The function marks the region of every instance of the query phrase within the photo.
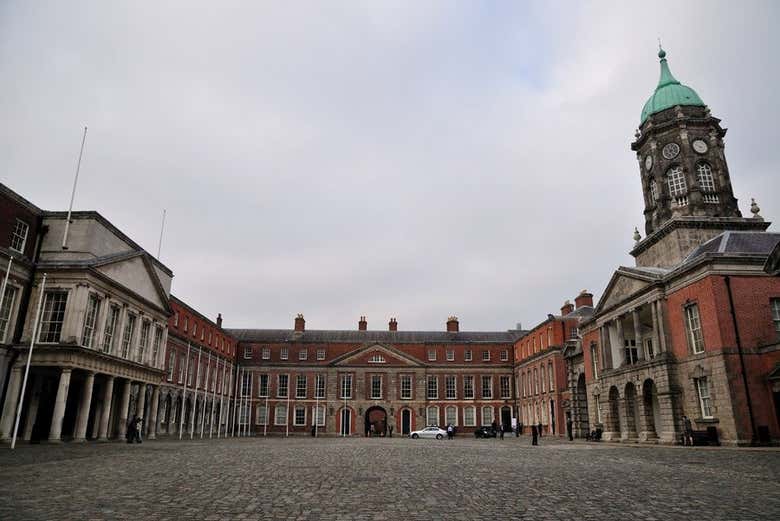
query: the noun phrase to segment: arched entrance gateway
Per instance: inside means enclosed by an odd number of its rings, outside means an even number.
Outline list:
[[[368,409],[365,414],[365,436],[385,436],[387,429],[387,413],[381,406],[373,406]]]

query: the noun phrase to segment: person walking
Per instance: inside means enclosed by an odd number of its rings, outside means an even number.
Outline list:
[[[505,439],[504,438],[504,424],[502,423],[500,424],[499,425],[499,435],[501,440]]]
[[[454,436],[454,428],[452,424],[451,423],[447,425],[447,430],[446,428],[447,434],[447,436],[448,440],[452,440]]]
[[[693,432],[691,419],[684,415],[683,417],[684,431],[684,445],[693,446]]]
[[[538,432],[536,424],[531,426],[532,442],[532,446],[534,446],[538,445]]]
[[[566,427],[569,440],[569,441],[573,441],[573,423],[571,417],[569,416],[566,421]]]
[[[138,417],[135,420],[135,426],[134,433],[135,437],[134,441],[138,443],[142,443],[142,439],[141,436],[142,432],[143,422],[142,418]]]

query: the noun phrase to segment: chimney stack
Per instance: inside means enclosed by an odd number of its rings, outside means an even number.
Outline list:
[[[222,318],[221,313],[218,313],[217,319],[216,320],[216,324],[217,328],[221,329],[222,327]]]
[[[361,331],[366,331],[367,329],[367,323],[366,318],[365,316],[361,316],[358,325],[358,329]]]
[[[454,316],[450,316],[448,319],[446,324],[447,328],[447,332],[458,332],[459,330],[459,323],[458,318]]]
[[[295,321],[295,331],[298,331],[303,332],[305,329],[305,322],[303,314],[300,313],[296,316]]]
[[[391,318],[389,322],[389,331],[397,331],[397,322],[396,318]]]
[[[566,300],[561,308],[561,315],[564,316],[574,311],[574,305],[568,300]]]
[[[575,304],[577,309],[583,306],[588,306],[593,307],[593,294],[588,292],[588,291],[583,289],[575,299]]]

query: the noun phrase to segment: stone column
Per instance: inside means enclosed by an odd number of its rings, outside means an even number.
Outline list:
[[[77,418],[75,435],[74,436],[74,441],[79,442],[86,441],[86,434],[90,409],[95,375],[93,372],[88,372],[84,385]]]
[[[6,393],[3,409],[2,419],[0,419],[0,439],[5,440],[9,440],[12,436],[17,406],[21,389],[23,375],[22,374],[22,366],[15,366],[12,369]]]
[[[107,441],[110,415],[113,396],[114,377],[109,375],[106,379],[103,400],[98,439],[101,441]]]
[[[643,340],[641,329],[640,316],[639,309],[635,308],[632,312],[632,316],[633,320],[635,341],[637,349],[637,357],[640,362],[645,360]]]
[[[124,385],[119,407],[119,423],[118,436],[120,439],[125,437],[127,432],[128,414],[128,410],[131,391],[131,386],[132,382],[130,380],[126,380]]]
[[[32,389],[30,402],[25,421],[25,425],[22,437],[23,441],[30,441],[32,437],[32,432],[37,419],[42,383],[42,378],[35,378],[34,384]]]
[[[71,376],[72,368],[62,368],[56,397],[49,436],[49,442],[61,442],[61,435],[62,425],[65,412]]]
[[[616,324],[618,341],[619,345],[619,367],[625,366],[627,362],[625,354],[625,340],[622,322],[622,317],[617,317],[615,320]]]
[[[657,313],[659,330],[659,352],[666,352],[667,350],[665,328],[664,312],[663,307],[662,300],[656,300]]]
[[[149,420],[147,430],[147,439],[151,440],[156,439],[157,426],[158,418],[157,419],[158,412],[159,390],[159,386],[152,386],[153,391],[151,398]]]
[[[139,383],[139,388],[138,397],[136,401],[136,416],[143,419],[141,426],[141,433],[145,435],[144,428],[148,424],[148,420],[144,417],[144,413],[146,400],[146,383],[143,382]]]
[[[657,301],[653,301],[650,305],[651,312],[652,318],[652,331],[653,357],[657,356],[657,354],[661,352],[660,344],[659,323],[657,309]]]

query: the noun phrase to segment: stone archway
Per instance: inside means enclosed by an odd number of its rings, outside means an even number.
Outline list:
[[[589,422],[587,396],[585,373],[580,373],[575,391],[574,428],[574,434],[576,437],[583,438],[590,432],[589,427]]]
[[[636,390],[632,382],[628,382],[625,387],[625,395],[624,399],[625,407],[625,429],[622,435],[623,439],[637,439],[638,416],[638,412],[636,396]]]
[[[387,431],[387,414],[384,408],[377,406],[373,406],[368,409],[365,414],[365,430],[364,432],[366,436],[385,436]]]
[[[642,386],[643,409],[642,422],[640,437],[644,440],[652,440],[657,439],[660,428],[660,409],[657,392],[657,388],[652,379],[646,379]]]
[[[606,426],[606,430],[603,435],[605,440],[620,440],[621,432],[619,405],[620,396],[617,387],[613,386],[609,389],[608,402],[608,412]]]

